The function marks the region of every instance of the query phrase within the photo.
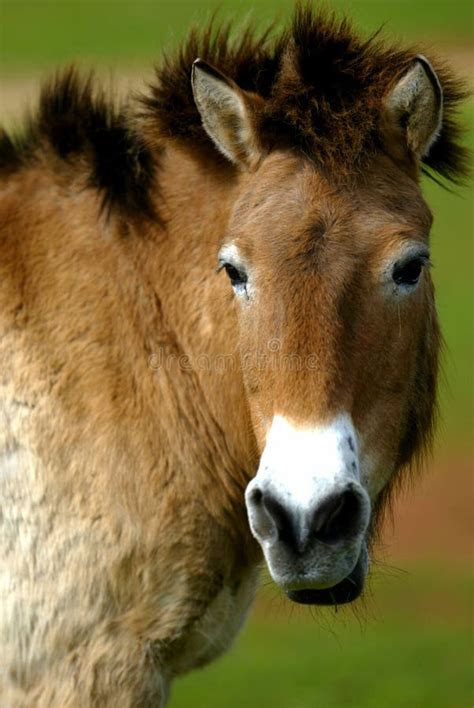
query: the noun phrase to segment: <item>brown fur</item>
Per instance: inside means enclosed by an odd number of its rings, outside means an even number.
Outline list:
[[[72,71],[43,90],[39,111],[19,141],[3,136],[1,147],[0,240],[0,493],[3,499],[2,560],[10,574],[3,587],[2,706],[160,706],[174,676],[211,660],[232,641],[251,599],[260,552],[248,529],[243,493],[257,466],[269,421],[276,411],[302,423],[325,420],[341,408],[350,411],[366,450],[379,461],[372,498],[381,509],[391,483],[429,440],[433,423],[439,339],[431,280],[427,271],[415,297],[389,306],[378,290],[381,265],[408,239],[427,244],[431,219],[412,170],[394,162],[383,150],[379,129],[383,97],[415,55],[357,39],[347,25],[299,9],[290,28],[274,41],[244,32],[231,44],[227,30],[193,33],[179,56],[164,62],[142,112],[112,108]],[[244,173],[224,162],[202,130],[190,90],[191,63],[199,54],[259,98],[253,137],[262,149],[261,165]],[[260,309],[240,311],[224,274],[215,272],[218,248],[232,238],[259,276]],[[441,135],[426,160],[443,175],[457,178],[463,171],[463,155],[451,117],[461,93],[453,78],[442,70],[447,112]],[[260,366],[256,358],[274,338],[282,345],[278,355],[316,356],[316,370]]]

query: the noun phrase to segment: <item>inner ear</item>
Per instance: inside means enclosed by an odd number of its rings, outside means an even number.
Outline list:
[[[256,113],[262,99],[254,94],[244,91],[231,79],[227,77],[214,67],[197,58],[192,67],[192,86],[195,102],[201,117],[203,126],[209,136],[219,150],[232,162],[251,169],[256,166],[260,160],[262,155],[255,126]]]
[[[442,126],[443,100],[442,87],[434,69],[426,58],[419,54],[410,68],[400,79],[385,99],[382,121],[382,129],[386,146],[393,156],[398,159],[408,152],[419,161],[428,154],[431,147],[438,137]]]

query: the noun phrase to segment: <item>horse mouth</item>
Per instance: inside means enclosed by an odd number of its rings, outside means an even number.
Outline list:
[[[287,598],[296,603],[308,605],[335,606],[350,603],[359,597],[364,587],[365,575],[364,563],[360,557],[354,569],[354,570],[344,579],[332,587],[320,589],[311,588],[305,589],[286,591]]]

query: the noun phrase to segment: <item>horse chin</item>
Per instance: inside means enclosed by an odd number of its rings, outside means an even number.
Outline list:
[[[329,606],[335,606],[349,603],[357,599],[363,591],[367,568],[367,562],[364,552],[359,559],[353,571],[345,578],[334,586],[327,588],[313,588],[293,590],[286,591],[287,597],[292,601],[299,604]]]

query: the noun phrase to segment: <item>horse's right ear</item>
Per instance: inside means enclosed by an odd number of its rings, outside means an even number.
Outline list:
[[[192,67],[192,88],[196,105],[200,114],[204,128],[211,139],[217,147],[231,162],[249,169],[256,167],[262,156],[254,124],[255,113],[259,98],[253,94],[243,91],[235,82],[210,65],[197,58]]]

